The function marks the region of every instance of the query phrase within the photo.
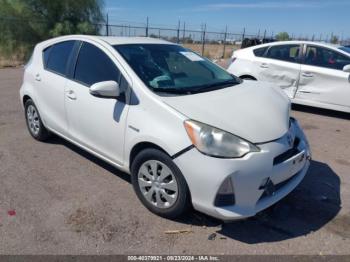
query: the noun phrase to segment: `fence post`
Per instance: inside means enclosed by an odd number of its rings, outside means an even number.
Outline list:
[[[185,42],[185,21],[183,24],[183,40],[182,41],[184,45]]]
[[[243,28],[242,39],[242,43],[245,37],[245,28]]]
[[[146,32],[144,33],[146,33],[146,37],[148,37],[149,23],[149,17],[147,16],[146,28]]]
[[[177,43],[181,42],[180,41],[180,20],[178,21],[177,34]]]
[[[225,53],[226,49],[225,51],[226,47],[227,35],[227,24],[226,26],[224,36],[223,46],[224,44],[223,49],[223,53],[222,57],[224,60],[225,56]]]
[[[106,36],[109,36],[109,17],[107,12],[106,17]]]
[[[201,55],[204,56],[205,42],[206,25],[205,23],[204,25],[202,35],[202,44]]]

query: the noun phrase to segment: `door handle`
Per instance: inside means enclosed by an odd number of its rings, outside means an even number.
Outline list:
[[[308,77],[309,78],[315,76],[311,73],[309,72],[303,72],[302,75],[304,77]]]
[[[35,80],[37,81],[41,81],[41,78],[39,73],[38,72],[35,76]]]
[[[267,68],[270,66],[266,63],[263,63],[259,66],[262,68]]]
[[[72,100],[76,100],[77,98],[74,91],[73,90],[69,90],[67,93],[67,97]]]

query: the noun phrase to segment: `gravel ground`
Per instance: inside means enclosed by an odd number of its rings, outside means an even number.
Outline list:
[[[298,107],[293,110],[293,114],[301,123],[310,141],[313,152],[313,161],[309,172],[300,186],[282,201],[253,218],[224,225],[219,221],[194,211],[177,221],[172,221],[155,216],[144,208],[134,194],[128,174],[123,173],[74,146],[57,137],[45,143],[38,142],[32,139],[26,129],[18,93],[23,73],[22,69],[2,69],[0,76],[0,254],[185,254],[350,254],[350,173],[350,116],[322,110]],[[164,234],[168,230],[189,230],[189,233],[173,234]]]

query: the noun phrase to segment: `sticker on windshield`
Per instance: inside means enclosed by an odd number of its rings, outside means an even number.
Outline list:
[[[192,61],[204,61],[204,59],[198,55],[193,52],[183,51],[184,52],[179,52],[187,58]]]

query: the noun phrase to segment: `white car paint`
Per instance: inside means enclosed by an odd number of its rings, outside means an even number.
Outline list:
[[[55,38],[36,45],[31,61],[26,67],[23,83],[20,90],[21,102],[29,97],[33,100],[47,129],[124,171],[130,173],[130,156],[133,149],[140,143],[151,143],[163,149],[173,160],[183,174],[190,190],[192,203],[195,209],[224,220],[231,220],[251,216],[273,204],[293,190],[304,177],[309,167],[310,149],[306,139],[296,120],[290,120],[290,101],[279,89],[260,82],[244,82],[236,86],[198,94],[179,96],[159,96],[147,87],[123,58],[111,45],[138,43],[173,44],[165,41],[147,38],[99,37],[74,35]],[[89,88],[77,82],[44,69],[42,53],[46,47],[66,40],[76,40],[88,42],[103,50],[119,69],[130,87],[126,95],[130,97],[130,103],[125,103],[121,100],[100,98],[89,94]],[[260,152],[251,152],[240,158],[218,158],[203,154],[194,147],[184,127],[184,121],[190,119],[196,120],[219,128],[251,142],[260,148]],[[226,178],[232,179],[236,201],[234,205],[217,207],[213,204],[220,186]],[[264,190],[258,187],[268,178],[275,184],[285,181],[284,185],[271,195],[263,197]],[[272,164],[275,158],[291,149],[293,141],[297,141],[298,152],[277,164]]]
[[[259,81],[265,81],[270,82],[280,87],[286,93],[293,103],[307,105],[341,111],[350,112],[350,73],[340,70],[317,66],[304,64],[301,57],[300,61],[296,63],[263,57],[255,56],[254,50],[265,47],[270,47],[282,45],[300,45],[303,56],[307,46],[315,46],[332,50],[340,54],[350,58],[350,54],[340,49],[339,46],[321,43],[302,41],[284,41],[264,44],[235,51],[232,56],[233,61],[228,68],[229,72],[240,77],[252,77]]]

